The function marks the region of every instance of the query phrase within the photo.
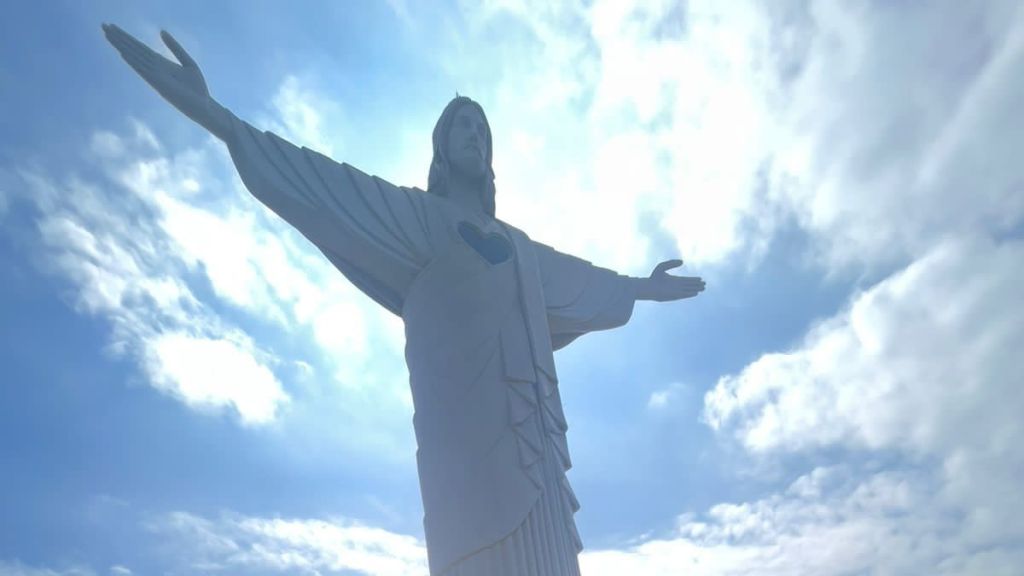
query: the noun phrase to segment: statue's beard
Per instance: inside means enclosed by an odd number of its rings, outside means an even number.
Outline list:
[[[440,160],[435,156],[434,162],[431,166],[429,177],[428,190],[443,196],[459,201],[472,200],[468,198],[451,198],[451,189],[457,187],[464,192],[471,191],[475,196],[484,212],[491,217],[495,217],[495,190],[490,168],[484,161],[471,162],[469,158],[452,159],[446,162]]]
[[[452,162],[450,166],[451,172],[451,177],[468,184],[477,185],[484,185],[487,172],[487,167],[483,161],[466,159]]]

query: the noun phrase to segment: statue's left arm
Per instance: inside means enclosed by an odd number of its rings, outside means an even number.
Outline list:
[[[668,301],[691,297],[703,290],[704,284],[700,278],[667,275],[668,269],[682,264],[678,261],[669,261],[658,265],[649,278],[638,278],[621,275],[611,270],[596,266],[585,260],[559,252],[548,246],[534,242],[547,309],[548,321],[554,349],[562,348],[581,335],[593,331],[610,329],[624,325],[630,318],[636,300]]]

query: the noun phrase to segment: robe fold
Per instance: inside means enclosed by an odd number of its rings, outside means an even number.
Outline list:
[[[578,574],[577,554],[582,548],[572,515],[579,507],[565,474],[571,465],[553,352],[586,332],[616,327],[628,322],[635,299],[624,277],[531,240],[525,233],[505,223],[469,212],[446,199],[412,188],[399,187],[254,128],[236,118],[227,144],[242,180],[254,196],[302,233],[361,291],[403,319],[418,451],[417,455],[429,565],[431,575],[523,574],[560,576]]]

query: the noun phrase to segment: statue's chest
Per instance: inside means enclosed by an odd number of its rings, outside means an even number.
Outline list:
[[[520,283],[518,278],[516,246],[498,224],[489,226],[467,220],[457,220],[450,224],[442,243],[436,247],[434,259],[427,265],[413,283],[407,296],[403,316],[407,323],[428,322],[435,325],[494,323],[513,306],[518,308]]]
[[[412,381],[417,411],[428,405],[416,389],[430,389],[433,399],[459,396],[439,392],[438,381],[448,382],[444,389],[459,389],[459,384],[493,377],[492,385],[507,381],[537,382],[537,368],[555,380],[542,287],[532,244],[524,235],[510,228],[468,230],[456,220],[446,242],[413,283],[407,296],[403,313],[407,338],[406,357]]]

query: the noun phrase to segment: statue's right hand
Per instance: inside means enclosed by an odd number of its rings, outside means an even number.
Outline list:
[[[161,35],[164,42],[181,64],[167,59],[115,25],[103,23],[102,28],[108,41],[116,48],[124,60],[149,84],[162,96],[183,113],[205,127],[210,128],[213,121],[210,117],[211,111],[211,98],[204,78],[197,64],[168,32],[162,30]]]

